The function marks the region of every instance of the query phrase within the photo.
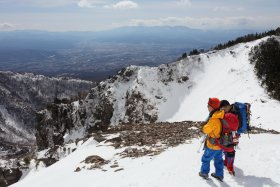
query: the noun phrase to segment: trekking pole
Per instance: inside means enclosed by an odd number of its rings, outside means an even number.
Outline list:
[[[204,135],[200,142],[201,142],[198,150],[197,149],[197,153],[200,153],[200,150],[203,144],[205,143],[206,139],[206,137],[208,136]]]

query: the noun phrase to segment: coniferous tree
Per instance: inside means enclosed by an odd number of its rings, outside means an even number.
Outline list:
[[[189,55],[192,56],[193,55],[197,55],[201,53],[196,49],[192,49],[194,50],[190,51]]]
[[[257,77],[261,80],[262,85],[265,85],[267,90],[270,94],[273,97],[279,100],[280,100],[280,43],[274,38],[269,38],[268,40],[261,43],[253,48],[250,54],[251,54],[250,61],[256,66],[254,66],[256,73]]]

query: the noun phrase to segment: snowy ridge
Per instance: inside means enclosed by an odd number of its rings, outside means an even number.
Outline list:
[[[151,122],[151,120],[143,118],[143,112],[154,117],[152,120],[157,121],[163,121],[166,117],[170,116],[177,105],[179,105],[185,95],[184,94],[189,92],[194,83],[192,79],[197,72],[201,72],[203,65],[201,62],[197,61],[197,57],[194,57],[186,61],[176,62],[169,64],[164,64],[157,67],[146,67],[130,66],[121,72],[112,79],[107,80],[100,83],[100,87],[102,87],[101,93],[108,98],[113,105],[113,114],[110,121],[112,126],[123,122]],[[129,109],[129,100],[132,99],[134,107],[134,113],[140,114],[134,118],[130,115],[127,114]],[[88,103],[94,104],[91,100],[91,95],[89,95],[87,99]],[[93,93],[97,92],[97,88],[93,88]],[[138,93],[140,98],[134,98]],[[174,109],[169,106],[175,106]]]
[[[76,138],[82,138],[86,133],[87,126],[92,127],[99,125],[116,125],[121,122],[139,123],[147,123],[157,121],[168,121],[172,122],[186,120],[203,121],[208,113],[206,104],[209,97],[217,97],[223,99],[227,99],[231,102],[238,101],[252,103],[252,125],[269,129],[280,130],[278,123],[278,115],[280,111],[280,103],[267,95],[254,74],[253,65],[249,63],[249,53],[252,47],[267,39],[267,37],[262,39],[247,43],[237,45],[221,51],[212,51],[169,64],[153,68],[130,66],[114,77],[100,83],[97,87],[93,88],[85,100],[71,104],[71,113],[74,124],[80,124],[71,129],[69,134],[64,134],[64,139],[70,141],[65,146],[75,150],[66,154],[60,149],[58,158],[62,159],[47,168],[40,167],[39,171],[34,168],[20,181],[12,186],[18,187],[57,186],[69,187],[82,186],[86,187],[95,186],[138,186],[149,187],[156,186],[165,187],[174,186],[178,187],[189,186],[280,186],[280,177],[279,160],[280,154],[278,143],[280,139],[279,135],[266,134],[250,135],[250,139],[247,135],[242,135],[236,154],[236,175],[234,178],[225,171],[225,178],[223,184],[213,179],[206,181],[198,176],[202,152],[199,148],[201,143],[197,138],[173,148],[171,148],[157,156],[146,156],[135,159],[129,158],[120,158],[117,153],[123,151],[124,148],[116,149],[102,142],[98,143],[91,137],[84,142],[70,143]],[[122,170],[117,171],[109,165],[105,165],[102,170],[98,169],[82,170],[78,173],[77,167],[89,167],[82,162],[90,155],[98,155],[111,162],[117,161]],[[82,127],[82,134],[77,133],[78,127]],[[39,157],[45,154],[46,150],[39,153]],[[86,113],[86,118],[81,118]]]
[[[63,104],[55,106],[49,111],[42,111],[42,120],[37,129],[38,134],[37,139],[37,145],[40,138],[49,140],[47,144],[44,143],[40,140],[40,148],[48,148],[46,145],[52,145],[54,140],[51,134],[46,135],[46,132],[54,132],[60,134],[60,137],[66,137],[63,141],[73,140],[73,137],[78,138],[82,138],[92,131],[92,129],[98,130],[103,128],[106,129],[110,125],[116,125],[120,123],[147,123],[159,121],[162,116],[168,116],[172,114],[172,110],[167,106],[175,103],[179,104],[182,99],[182,94],[189,91],[193,84],[189,77],[201,70],[201,62],[196,62],[194,58],[187,62],[174,63],[152,68],[146,67],[129,66],[121,71],[115,76],[102,82],[91,90],[86,99],[71,103],[71,105],[67,105]],[[66,124],[65,121],[70,121],[71,123]],[[49,116],[55,116],[51,120]],[[177,93],[172,91],[177,89]],[[55,111],[60,111],[58,115]],[[54,111],[54,115],[49,115]],[[75,132],[79,129],[79,133]],[[69,118],[64,116],[71,116]]]
[[[265,38],[244,44],[240,44],[224,50],[211,52],[199,55],[205,66],[204,73],[196,76],[194,81],[198,85],[192,88],[191,94],[186,94],[184,99],[178,108],[176,114],[167,120],[172,121],[194,120],[195,121],[203,119],[203,117],[207,115],[205,108],[208,97],[217,97],[222,99],[226,99],[232,102],[238,101],[251,103],[252,107],[251,109],[253,114],[251,121],[252,125],[261,127],[267,129],[274,129],[279,131],[280,127],[277,124],[278,117],[275,115],[280,112],[280,108],[279,101],[270,98],[267,94],[264,88],[260,85],[259,81],[255,75],[253,65],[249,61],[249,54],[252,47],[259,44],[261,41],[265,41],[268,37]],[[190,104],[193,107],[189,107]]]
[[[176,121],[203,121],[207,115],[206,104],[209,97],[216,97],[229,100],[231,102],[248,102],[252,104],[252,112],[255,114],[252,118],[252,125],[265,128],[271,128],[276,130],[280,129],[276,122],[275,113],[270,112],[272,105],[276,111],[280,111],[279,102],[269,98],[264,89],[259,84],[259,82],[254,73],[253,64],[249,64],[249,54],[252,47],[268,39],[266,38],[243,44],[239,44],[230,48],[218,51],[212,51],[202,54],[193,56],[189,56],[185,59],[169,64],[164,64],[157,67],[146,67],[130,66],[119,72],[116,76],[101,82],[95,87],[91,91],[85,100],[73,103],[69,107],[62,105],[57,107],[67,113],[65,116],[71,116],[71,125],[62,123],[55,128],[50,126],[51,131],[58,133],[65,132],[65,128],[59,128],[69,126],[68,131],[67,139],[73,139],[71,134],[76,138],[82,138],[93,130],[104,129],[111,125],[116,125],[120,123],[145,123],[165,121],[173,122]],[[44,121],[40,126],[43,128],[39,136],[45,136],[44,123],[52,124],[58,121],[66,121],[69,120],[60,115],[55,119],[51,119],[53,122]],[[49,114],[47,112],[45,117],[42,118],[48,119]],[[80,132],[76,134],[76,129],[81,129]],[[65,133],[60,135],[65,137]],[[43,149],[48,147],[42,146]]]
[[[269,98],[264,89],[259,84],[259,82],[254,73],[253,66],[249,61],[249,54],[252,47],[267,39],[267,37],[262,39],[244,44],[240,44],[224,50],[216,51],[211,51],[207,53],[189,57],[183,60],[169,64],[153,68],[131,66],[125,69],[121,76],[116,76],[114,80],[110,79],[101,83],[101,94],[108,99],[113,106],[113,113],[110,119],[110,124],[115,125],[121,122],[151,122],[150,118],[145,118],[142,116],[149,115],[154,121],[182,121],[186,120],[199,121],[203,120],[207,114],[205,108],[205,104],[209,97],[217,97],[223,99],[227,99],[231,102],[239,101],[242,102],[248,102],[252,104],[252,112],[255,114],[252,119],[253,125],[260,126],[266,128],[273,128],[280,129],[276,124],[275,118],[270,111],[271,106],[280,113],[279,102]],[[129,111],[129,99],[136,93],[140,95],[143,99],[131,98],[134,102],[133,111],[138,114],[133,116]],[[91,102],[90,96],[88,96],[89,108],[97,102]],[[93,92],[100,91],[95,88]],[[260,111],[259,108],[266,111]]]

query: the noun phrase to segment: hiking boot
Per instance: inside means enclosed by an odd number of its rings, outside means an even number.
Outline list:
[[[229,174],[233,176],[235,176],[235,171],[229,171]]]
[[[199,176],[205,179],[209,179],[209,178],[208,174],[205,174],[201,172],[199,172]]]
[[[218,177],[215,173],[211,173],[211,176],[222,182],[223,182],[223,177],[219,176]]]

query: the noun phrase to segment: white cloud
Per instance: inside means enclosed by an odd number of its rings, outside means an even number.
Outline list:
[[[182,5],[185,6],[191,6],[191,1],[189,0],[180,0],[176,2],[177,5],[182,6]]]
[[[81,0],[78,2],[78,6],[84,8],[94,8],[95,6],[87,0]]]
[[[221,11],[230,11],[230,8],[226,7],[223,7],[219,6],[221,7],[216,7],[212,10],[216,12]]]
[[[44,7],[58,7],[72,4],[76,4],[77,2],[77,0],[0,0],[0,4],[7,4],[24,5],[30,5]]]
[[[10,23],[0,23],[0,29],[3,30],[7,30],[15,28],[15,25]]]
[[[244,11],[246,9],[243,7],[239,7],[235,10],[240,11]]]
[[[225,17],[221,18],[217,17],[213,18],[207,17],[196,18],[188,17],[164,17],[166,18],[152,19],[135,19],[131,20],[128,24],[130,26],[185,26],[195,28],[222,28],[220,27],[227,28],[236,28],[240,26],[252,25],[257,22],[254,18],[248,17]]]
[[[79,0],[78,5],[79,7],[86,8],[93,8],[99,5],[105,4],[106,2],[106,0]]]
[[[128,9],[137,8],[139,7],[138,4],[132,1],[126,0],[122,0],[124,1],[121,1],[115,4],[109,5],[104,6],[104,8],[108,8],[119,9]]]
[[[224,12],[235,11],[233,12],[238,11],[244,11],[245,10],[244,7],[233,8],[233,7],[218,6],[218,7],[213,8],[213,11],[218,12]]]
[[[107,0],[0,0],[0,4],[14,4],[19,5],[17,4],[25,5],[29,5],[43,7],[58,7],[72,5],[77,5],[80,7],[92,8],[97,6],[98,5],[105,4]]]

